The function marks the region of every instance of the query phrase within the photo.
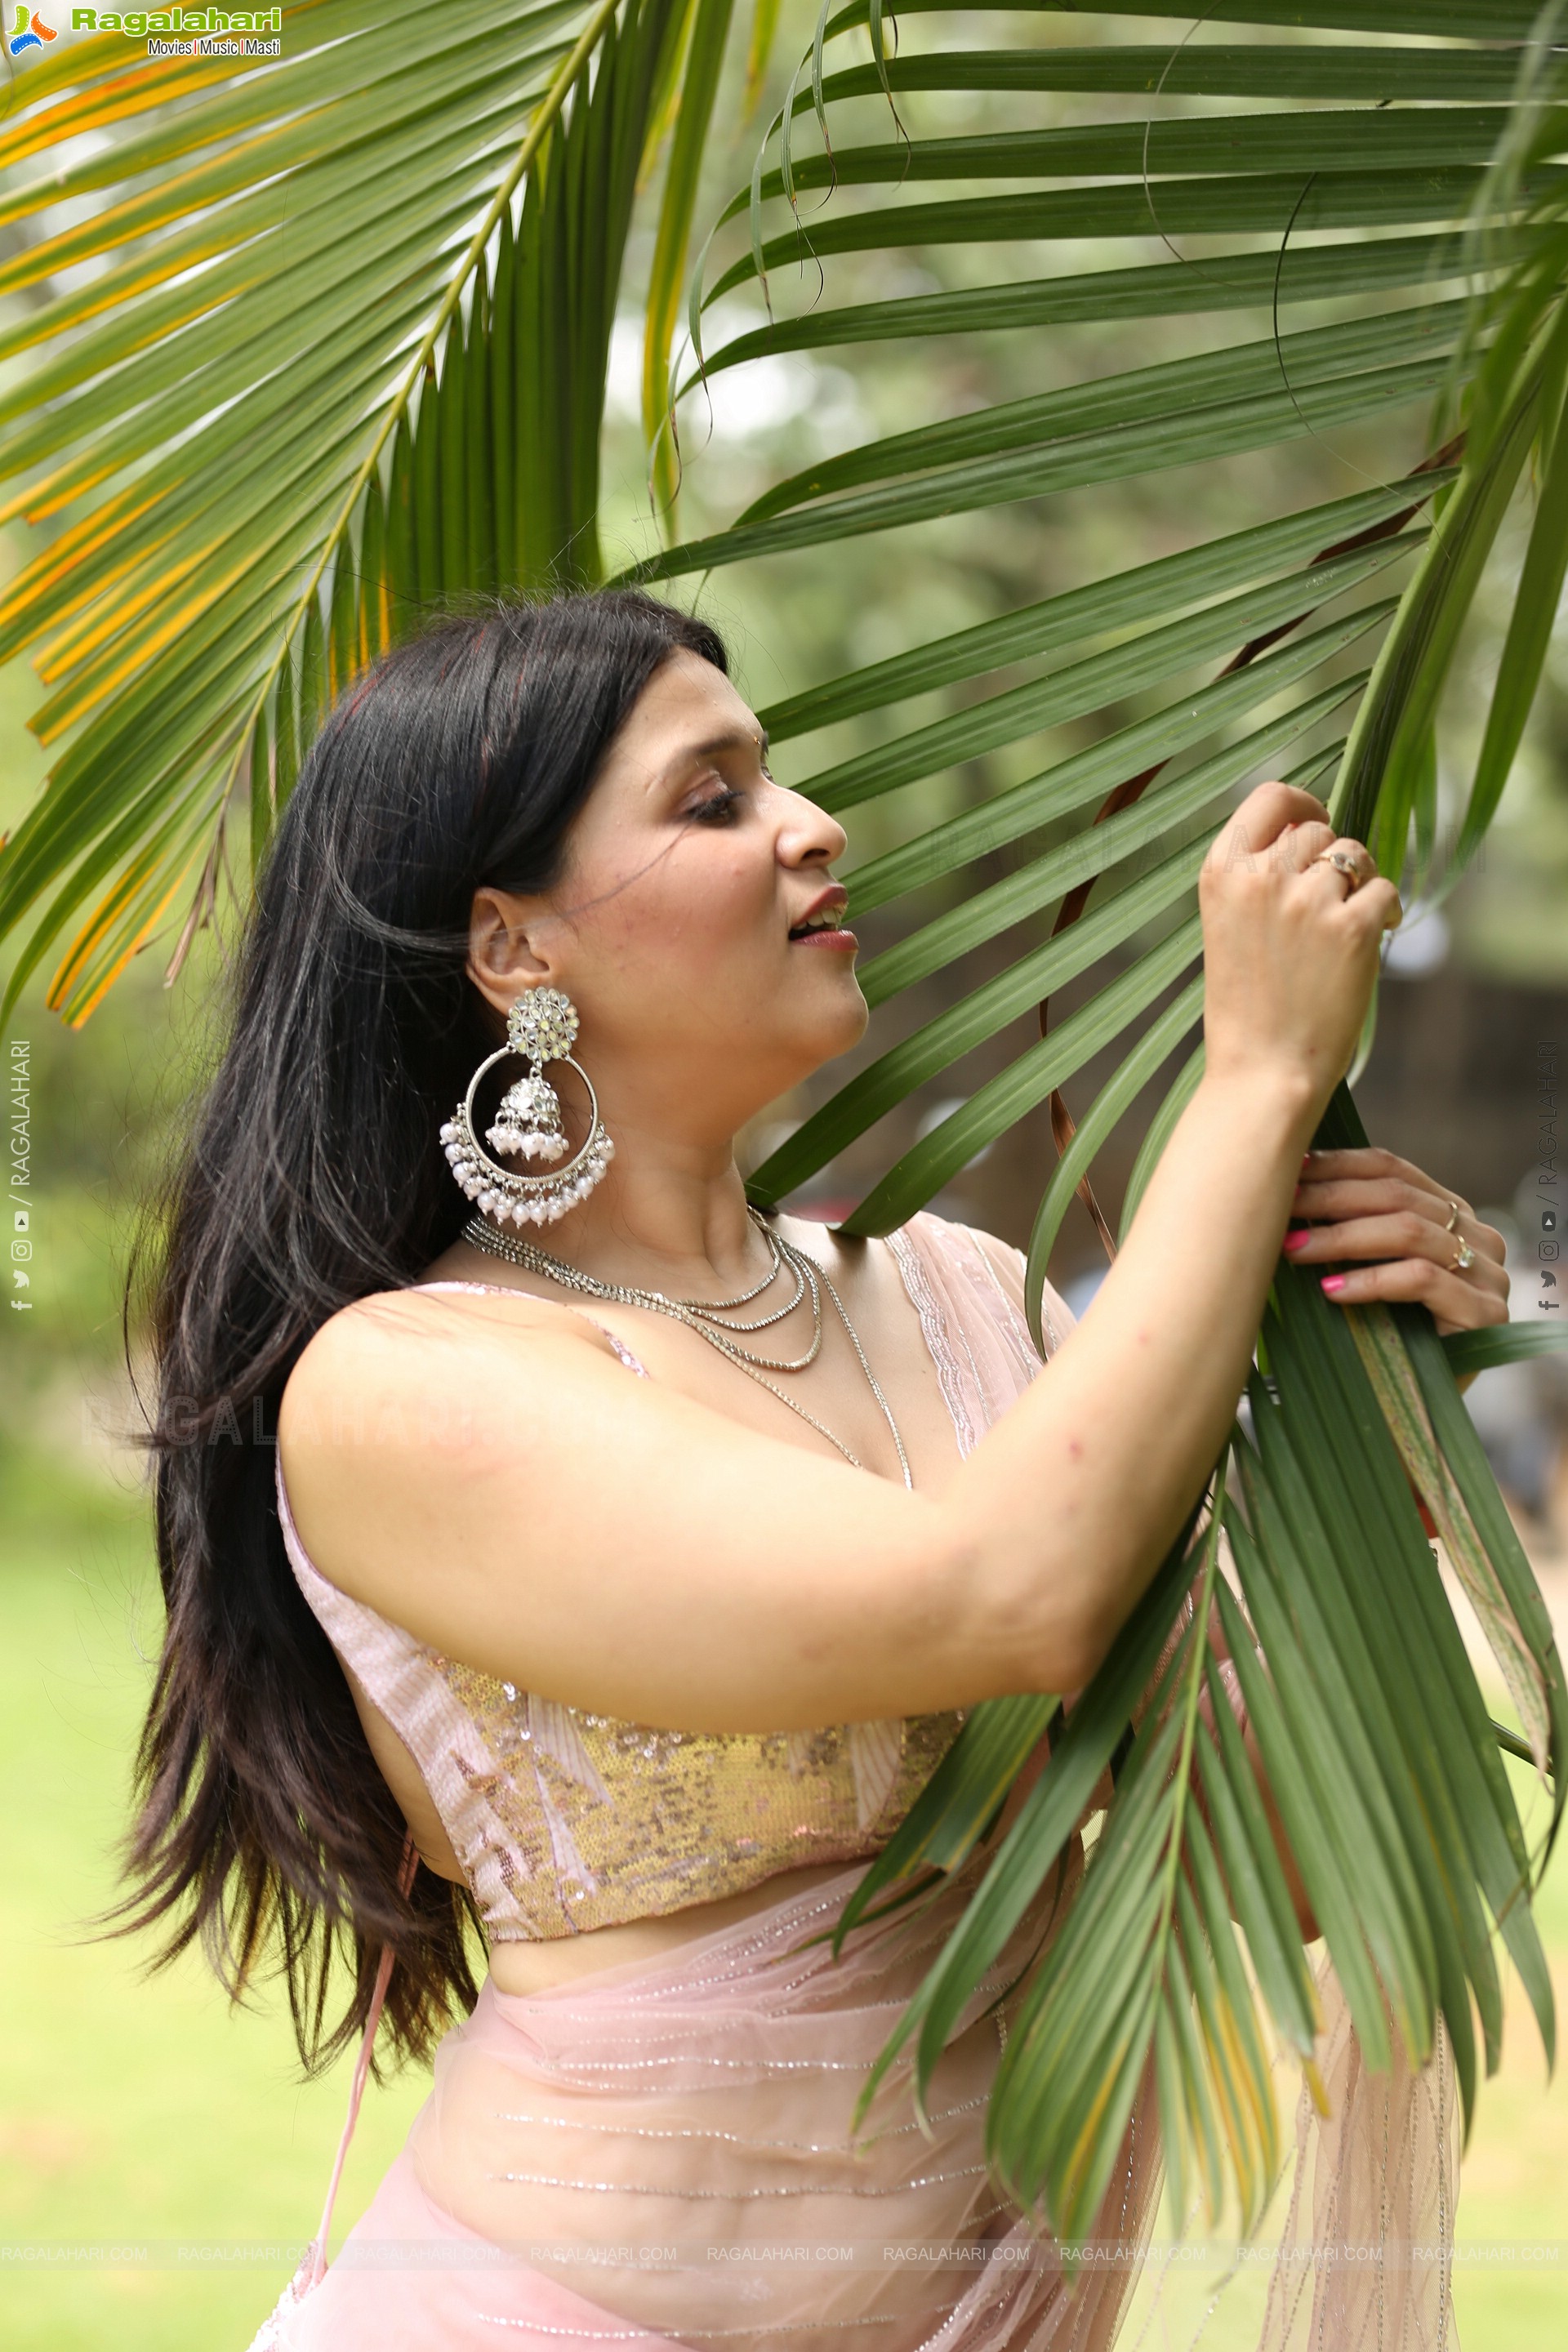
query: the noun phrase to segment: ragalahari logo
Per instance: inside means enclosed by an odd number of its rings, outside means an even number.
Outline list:
[[[108,11],[92,7],[72,7],[71,30],[80,32],[116,33],[139,42],[153,36],[156,46],[149,54],[170,54],[170,46],[161,36],[196,37],[280,33],[282,5],[236,11],[199,5],[190,9],[176,5],[150,13],[144,10]],[[268,52],[247,49],[247,54],[279,54],[277,44]],[[182,49],[181,54],[209,54],[205,48],[199,51]]]
[[[47,24],[37,9],[17,5],[16,14],[16,22],[7,38],[7,51],[14,58],[31,48],[42,48],[45,43],[53,42],[57,37],[57,30]]]

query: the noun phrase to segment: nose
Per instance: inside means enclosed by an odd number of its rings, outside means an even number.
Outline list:
[[[845,830],[830,814],[803,795],[787,788],[776,787],[779,804],[777,853],[780,862],[792,868],[831,864],[842,855],[848,842]]]

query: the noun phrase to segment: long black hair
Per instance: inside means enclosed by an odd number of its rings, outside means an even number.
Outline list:
[[[277,1409],[287,1377],[312,1333],[349,1302],[412,1281],[455,1240],[469,1209],[447,1171],[437,1137],[479,1061],[503,1041],[499,1020],[464,972],[472,894],[485,883],[523,894],[550,888],[610,742],[656,669],[679,647],[726,669],[724,646],[709,626],[635,592],[600,592],[441,620],[369,669],[329,716],[278,825],[237,963],[232,1028],[194,1131],[160,1205],[151,1320],[158,1379],[149,1441],[155,1461],[155,1532],[167,1629],[141,1744],[121,1932],[157,1925],[164,1960],[198,1939],[237,1997],[266,1959],[281,1965],[304,2066],[324,2065],[364,2023],[381,1944],[396,1953],[384,2016],[398,2054],[424,2056],[455,2010],[473,2005],[467,1892],[425,1871],[399,1888],[404,1823],[374,1760],[342,1669],[289,1571],[273,1493]],[[331,1981],[346,1959],[353,1995],[335,2017]]]

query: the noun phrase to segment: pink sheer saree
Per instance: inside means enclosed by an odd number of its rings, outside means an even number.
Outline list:
[[[891,2068],[852,2143],[848,2123],[866,2074],[977,1884],[987,1857],[977,1854],[927,1908],[854,1932],[837,1960],[814,1937],[834,1923],[865,1864],[651,1962],[633,1962],[525,1999],[484,1987],[476,2011],[440,2046],[431,2095],[371,2205],[317,2286],[289,2288],[251,2352],[477,2352],[480,2346],[724,2347],[738,2352],[823,2352],[864,2345],[886,2352],[1108,2352],[1125,2317],[1158,2203],[1161,2173],[1152,2086],[1146,2078],[1094,2236],[1114,2254],[1068,2280],[1041,2233],[988,2179],[984,2146],[986,2099],[1009,2021],[1007,1990],[1051,1927],[1056,1888],[1047,1884],[959,2020],[917,2118],[905,2060]],[[1454,2345],[1448,2273],[1457,2177],[1456,2097],[1445,2048],[1421,2074],[1369,2074],[1327,1960],[1319,1969],[1326,2119],[1301,2095],[1296,2171],[1258,2352],[1433,2352]],[[893,1240],[964,1454],[1039,1369],[1023,1316],[1021,1260],[924,1215]],[[1071,1323],[1060,1300],[1047,1293],[1046,1335],[1053,1351]],[[1076,1838],[1068,1856],[1068,1893],[1083,1863]]]

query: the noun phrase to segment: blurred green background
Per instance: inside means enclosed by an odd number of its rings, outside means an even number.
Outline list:
[[[0,1456],[7,1541],[0,1569],[0,2342],[11,2352],[218,2352],[247,2345],[315,2226],[341,2121],[349,2069],[301,2086],[282,2003],[263,1985],[251,2010],[230,2014],[198,1956],[150,1980],[136,1945],[89,1940],[83,1923],[112,1897],[132,1752],[161,1625],[119,1304],[135,1221],[221,1039],[226,939],[204,930],[175,989],[162,983],[183,905],[82,1032],[64,1032],[36,982],[11,1023],[6,1067],[28,1072],[32,1176],[27,1288],[8,1290],[0,1370]],[[1521,1193],[1534,1171],[1537,1049],[1568,1049],[1568,636],[1561,633],[1526,748],[1483,856],[1440,914],[1413,915],[1383,983],[1377,1045],[1358,1091],[1368,1130],[1466,1193],[1523,1248]],[[910,551],[879,538],[721,576],[703,593],[754,702],[1189,542],[1194,499],[1207,534],[1405,471],[1425,450],[1424,420],[1410,415],[1226,464],[938,523]],[[772,477],[941,407],[951,415],[1164,353],[1165,325],[932,344],[916,388],[904,354],[763,362],[719,381],[710,414],[688,416],[682,525],[691,536],[740,509]],[[1568,2254],[1527,2263],[1521,2249],[1568,2242],[1568,2088],[1549,2083],[1525,2002],[1513,2000],[1501,2074],[1484,2085],[1459,2207],[1458,2317],[1467,2352],[1510,2352],[1568,2336]],[[1487,1374],[1471,1402],[1558,1620],[1568,1633],[1568,1391],[1550,1370]],[[1053,1156],[1044,1107],[957,1179],[935,1206],[1023,1243]],[[1006,1032],[900,1108],[809,1188],[802,1205],[824,1215],[859,1195],[872,1173],[1018,1048]],[[636,419],[640,351],[629,319],[613,363],[605,478],[607,559],[628,562],[650,543]],[[369,2094],[338,2208],[337,2235],[362,2209],[425,2091],[408,2076]],[[10,824],[41,787],[45,763],[24,722],[41,695],[30,670],[0,670],[0,823]],[[1445,803],[1451,814],[1474,743],[1466,728],[1498,650],[1485,598],[1447,714]],[[1088,1217],[1075,1204],[1052,1276],[1081,1306],[1100,1264]],[[983,282],[1006,265],[981,247],[910,259],[910,286]],[[931,818],[1013,780],[1004,761],[979,760],[925,787]],[[1143,1118],[1170,1078],[1159,1072],[1105,1157],[1102,1191],[1112,1221]],[[1541,1908],[1563,2008],[1568,2011],[1568,1874],[1559,1864]],[[758,1159],[844,1075],[842,1068],[773,1110],[749,1141]],[[861,745],[855,725],[779,759],[786,782]],[[753,134],[733,104],[734,142],[713,200],[744,177]],[[890,1015],[911,1028],[960,985],[950,973]],[[1244,2344],[1247,2305],[1238,2290],[1203,2341]],[[874,853],[887,814],[876,802],[856,813],[855,857]],[[1267,332],[1267,321],[1240,312],[1215,324],[1215,341]],[[843,300],[890,291],[885,277],[858,289],[853,257],[835,281]],[[1095,732],[1139,715],[1135,699],[1093,719]],[[1106,1072],[1090,1064],[1070,1091],[1086,1103]],[[646,228],[627,269],[634,287],[648,266]],[[0,570],[20,559],[16,536],[0,540]],[[1083,737],[1070,727],[1051,739],[1058,756]],[[881,1015],[866,1055],[893,1041]],[[1465,2245],[1501,2252],[1467,2264]],[[796,6],[779,52],[794,53]]]

